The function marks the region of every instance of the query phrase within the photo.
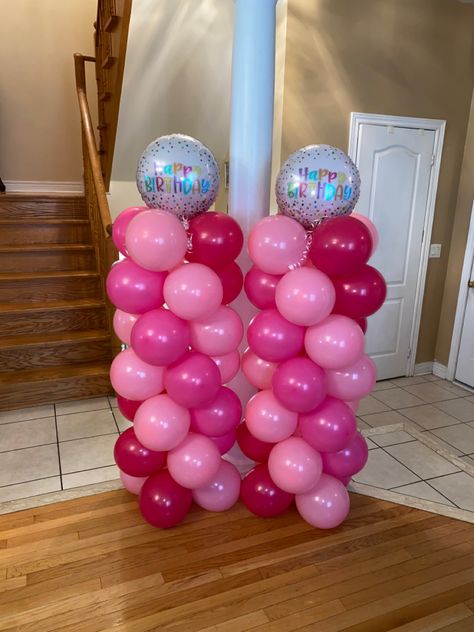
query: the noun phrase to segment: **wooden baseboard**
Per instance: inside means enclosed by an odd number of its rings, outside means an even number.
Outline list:
[[[80,181],[13,181],[6,180],[4,182],[7,192],[37,193],[84,193],[84,188],[83,183]]]

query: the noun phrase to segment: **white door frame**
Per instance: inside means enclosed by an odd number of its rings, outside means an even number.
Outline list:
[[[469,291],[468,284],[474,260],[474,200],[473,202],[468,235],[461,277],[452,337],[447,372],[447,379],[452,381],[454,379],[459,351],[465,313]]]
[[[442,120],[352,112],[350,121],[349,147],[348,152],[350,157],[355,161],[357,154],[357,143],[359,136],[359,129],[361,124],[374,124],[387,126],[400,127],[423,130],[431,130],[435,132],[434,150],[431,170],[423,235],[422,247],[415,299],[415,305],[412,328],[410,338],[410,345],[411,353],[408,359],[406,373],[409,377],[414,374],[423,300],[434,216],[437,189],[440,169],[446,121]]]

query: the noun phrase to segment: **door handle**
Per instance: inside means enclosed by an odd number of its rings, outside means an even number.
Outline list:
[[[474,289],[474,280],[470,280],[468,283],[468,287],[472,289]]]

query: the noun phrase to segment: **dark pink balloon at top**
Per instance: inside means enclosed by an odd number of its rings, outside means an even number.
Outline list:
[[[377,311],[382,305],[385,299],[387,290],[385,280],[378,270],[369,265],[364,265],[356,272],[348,276],[334,278],[333,282],[336,292],[336,301],[333,309],[333,313],[346,315],[352,318],[359,318],[369,316]]]
[[[308,358],[296,357],[281,363],[273,375],[272,382],[272,386],[275,397],[288,409],[300,413],[309,412],[318,406],[324,400],[326,393],[326,378],[324,370]]]
[[[234,261],[233,261],[223,267],[215,270],[216,273],[221,281],[223,289],[223,297],[222,302],[225,306],[236,299],[242,290],[244,280],[242,271],[238,264]]]
[[[249,510],[257,516],[266,518],[278,516],[288,509],[293,502],[294,496],[280,489],[273,481],[270,476],[267,465],[262,463],[258,465],[248,472],[242,481],[241,490],[241,499]]]
[[[254,265],[246,274],[244,284],[246,294],[248,298],[254,305],[260,309],[265,309],[276,308],[275,297],[276,287],[279,281],[283,277],[280,275],[275,275],[264,272]]]
[[[367,318],[363,317],[358,317],[360,318],[353,318],[354,321],[359,325],[365,335],[366,331],[367,333],[367,327],[368,325]]]
[[[164,385],[169,396],[177,403],[186,408],[202,407],[210,402],[216,397],[221,386],[221,378],[219,369],[211,358],[201,353],[192,351],[187,353],[181,358],[166,369],[164,377]]]
[[[239,398],[234,391],[226,387],[221,387],[214,399],[202,408],[194,408],[190,410],[191,420],[191,430],[205,435],[211,437],[216,437],[224,435],[231,431],[235,430],[241,421],[242,413],[242,406]]]
[[[258,439],[251,434],[245,422],[243,422],[237,429],[237,441],[240,448],[245,455],[250,459],[257,462],[267,462],[270,453],[275,444],[273,443],[264,442]]]
[[[126,231],[131,220],[141,212],[149,209],[146,207],[129,207],[120,213],[114,221],[112,227],[112,239],[116,248],[124,255],[127,256],[128,254],[125,243],[125,239]]]
[[[176,483],[167,470],[163,470],[149,477],[145,482],[140,492],[139,499],[140,510],[145,520],[153,526],[160,528],[169,528],[174,526],[181,522],[186,516],[192,504],[192,493],[190,489],[187,489]]]
[[[348,405],[344,402],[335,398],[328,396],[316,409],[299,417],[299,427],[302,438],[314,448],[321,452],[336,452],[346,447],[354,438],[357,429],[355,415]]]
[[[249,346],[254,353],[264,360],[275,362],[280,362],[292,358],[298,354],[303,347],[305,328],[301,326],[289,322],[275,309],[269,309],[261,312],[254,317],[249,325],[247,332],[247,338]]]
[[[367,443],[360,432],[356,432],[355,436],[347,446],[338,452],[330,453],[321,452],[321,456],[323,460],[323,471],[340,479],[347,477],[351,477],[363,469],[368,459],[368,448]]]
[[[150,310],[160,308],[164,302],[163,287],[167,272],[156,272],[144,269],[129,259],[123,259],[113,265],[108,275],[106,283],[107,294],[111,302],[118,308],[126,312],[134,314],[142,314]]]
[[[136,413],[138,409],[143,402],[141,401],[131,400],[121,396],[122,395],[116,394],[117,403],[118,407],[123,416],[127,418],[128,420],[133,422]]]
[[[132,329],[131,338],[131,344],[136,354],[143,360],[151,365],[165,366],[179,359],[188,349],[190,342],[190,333],[188,323],[175,315],[169,310],[161,308],[156,310],[152,310],[140,316]]]
[[[120,435],[115,444],[114,451],[114,458],[117,465],[122,471],[131,476],[138,477],[144,477],[149,476],[166,466],[167,453],[150,450],[144,446],[138,441],[133,428],[129,428]]]
[[[216,269],[221,268],[237,258],[243,246],[243,233],[238,223],[231,217],[223,213],[209,211],[191,220],[189,230],[191,238],[192,248],[187,257],[188,261],[204,264]]]

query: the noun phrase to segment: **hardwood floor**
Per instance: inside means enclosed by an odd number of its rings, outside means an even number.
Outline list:
[[[294,509],[277,519],[265,520],[251,516],[241,504],[225,514],[213,514],[195,509],[180,527],[165,531],[154,530],[142,521],[134,498],[125,491],[116,491],[0,517],[0,630],[29,632],[65,630],[73,632],[193,632],[233,632],[251,630],[256,632],[321,631],[379,632],[393,630],[399,632],[474,631],[474,525],[367,497],[352,495],[352,514],[343,526],[331,532],[317,531],[301,520]]]

